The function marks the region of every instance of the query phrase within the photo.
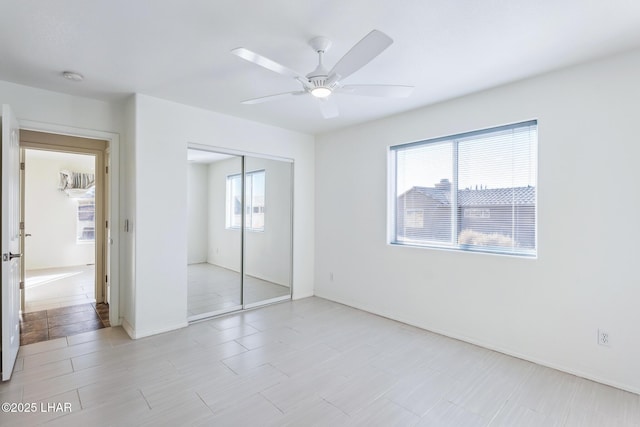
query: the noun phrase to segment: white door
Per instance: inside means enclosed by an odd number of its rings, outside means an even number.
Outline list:
[[[1,245],[2,261],[0,265],[2,279],[1,288],[2,316],[1,320],[2,334],[2,355],[1,368],[3,381],[8,380],[11,376],[20,344],[19,318],[20,314],[20,231],[19,164],[19,124],[8,105],[2,105],[2,140],[1,161],[2,167],[1,190],[2,201]]]

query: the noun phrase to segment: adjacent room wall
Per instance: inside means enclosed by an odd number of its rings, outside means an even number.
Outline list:
[[[135,95],[135,183],[137,190],[135,196],[135,324],[129,324],[128,330],[135,338],[187,326],[187,228],[186,187],[187,171],[186,152],[188,144],[274,156],[293,159],[295,163],[294,193],[294,263],[293,294],[295,299],[313,295],[314,231],[314,137],[143,95]]]
[[[382,120],[319,136],[316,141],[316,255],[315,294],[434,331],[640,393],[639,282],[637,267],[639,229],[632,218],[640,209],[640,176],[637,128],[640,99],[640,50],[626,54],[533,78]],[[387,244],[387,146],[529,120],[539,120],[538,259],[393,246]],[[597,345],[598,327],[610,332],[611,347]]]
[[[31,235],[25,239],[25,266],[27,270],[50,268],[79,266],[95,263],[95,242],[78,243],[76,239],[77,231],[77,200],[70,197],[59,189],[59,172],[63,170],[86,173],[95,173],[95,156],[33,150],[26,150],[25,187],[25,232]]]

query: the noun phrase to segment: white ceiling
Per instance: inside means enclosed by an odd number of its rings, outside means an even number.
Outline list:
[[[309,133],[320,133],[393,114],[640,46],[640,0],[329,0],[180,0],[0,0],[0,79],[66,93],[105,100],[119,99],[136,92]],[[417,87],[409,99],[383,99],[335,94],[342,115],[334,119],[323,119],[312,96],[300,96],[257,105],[242,105],[241,100],[300,89],[299,83],[245,61],[229,53],[231,49],[242,46],[269,57],[305,75],[316,66],[317,57],[306,41],[321,34],[334,42],[324,59],[329,68],[371,29],[379,29],[394,39],[394,43],[372,62],[343,81],[347,84],[403,84]],[[60,77],[63,69],[83,73],[86,79],[79,84]]]

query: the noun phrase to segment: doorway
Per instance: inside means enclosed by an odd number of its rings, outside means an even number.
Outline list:
[[[293,163],[289,160],[210,151],[202,148],[191,147],[187,150],[188,172],[187,182],[188,304],[188,320],[193,321],[221,314],[290,299],[292,294],[292,177]]]
[[[105,160],[108,142],[103,141],[29,131],[21,131],[21,221],[23,262],[21,302],[22,307],[21,326],[22,345],[94,330],[109,326],[108,277],[105,273],[108,260],[107,234],[106,230],[108,206]]]

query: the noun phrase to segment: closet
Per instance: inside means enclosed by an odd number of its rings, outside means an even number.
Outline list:
[[[193,321],[225,313],[290,299],[292,287],[292,182],[293,164],[291,160],[224,153],[189,147],[188,152],[187,206],[188,320]]]

